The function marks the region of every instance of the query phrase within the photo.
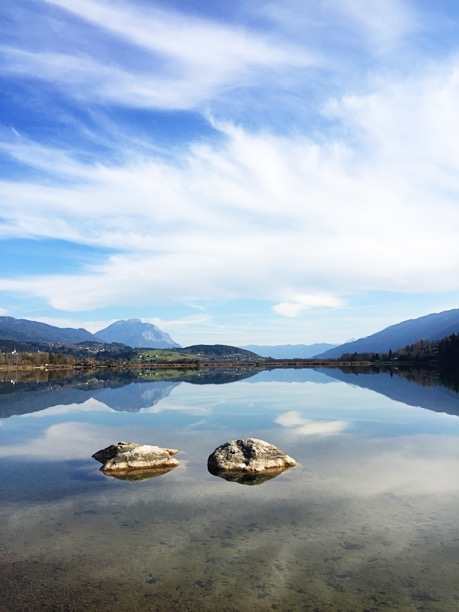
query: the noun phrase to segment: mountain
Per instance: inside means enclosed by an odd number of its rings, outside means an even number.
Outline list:
[[[289,344],[285,345],[249,345],[242,347],[242,348],[253,352],[263,357],[270,357],[276,359],[304,358],[303,359],[311,358],[320,353],[338,346],[339,345],[334,344],[320,343],[309,345],[299,344],[293,345]]]
[[[174,388],[180,384],[182,380],[174,381],[132,382],[115,380],[99,380],[95,383],[70,378],[65,380],[53,380],[41,383],[34,382],[26,383],[7,384],[3,386],[0,396],[0,418],[32,413],[51,408],[57,405],[62,406],[80,405],[93,398],[115,411],[129,412],[133,413],[150,408],[169,395]]]
[[[0,316],[0,338],[7,340],[29,342],[63,343],[74,344],[89,341],[97,341],[96,337],[85,329],[61,328],[38,322],[22,319],[17,319],[7,316]]]
[[[398,349],[422,339],[437,340],[454,333],[459,333],[459,308],[438,313],[431,314],[416,319],[412,319],[387,327],[381,331],[367,337],[343,344],[337,347],[316,355],[317,358],[336,358],[346,353],[364,353],[368,352],[379,353]]]
[[[174,342],[168,334],[162,331],[153,324],[143,322],[139,319],[131,319],[118,321],[95,333],[96,338],[107,343],[117,342],[136,348],[180,348],[180,345]]]
[[[84,329],[62,328],[34,321],[6,316],[0,316],[0,340],[15,342],[66,344],[77,344],[85,342],[112,343],[118,343],[133,347],[156,348],[181,348],[178,344],[173,341],[168,334],[151,324],[143,323],[138,319],[133,319],[126,321],[119,321],[98,332],[93,334]],[[45,347],[37,347],[41,350],[45,350]]]

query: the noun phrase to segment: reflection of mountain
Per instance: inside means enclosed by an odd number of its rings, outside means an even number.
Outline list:
[[[37,388],[37,384],[32,386],[35,388],[27,388],[27,385],[21,385],[16,391],[16,386],[10,389],[10,393],[5,393],[5,387],[6,383],[2,383],[2,393],[0,397],[0,418],[36,412],[60,405],[67,406],[73,404],[79,405],[93,398],[116,411],[137,412],[144,408],[150,407],[167,397],[180,382],[174,381],[165,381],[138,383],[131,383],[121,387],[118,380],[117,385],[111,386],[110,381],[104,381],[102,388],[84,388],[72,386],[58,387],[54,385],[46,385],[46,388]]]
[[[211,368],[201,369],[180,377],[181,381],[193,384],[225,384],[253,377],[260,371],[254,368],[222,368]]]
[[[403,402],[408,405],[420,407],[435,411],[459,416],[459,394],[439,384],[428,386],[422,386],[414,381],[398,376],[396,371],[392,373],[388,372],[360,372],[356,370],[348,371],[333,368],[320,370],[323,374],[350,384],[369,389],[381,394],[395,401]]]
[[[151,407],[156,404],[161,400],[169,396],[170,392],[181,382],[167,381],[158,381],[156,382],[132,383],[121,388],[114,388],[106,387],[95,392],[92,397],[108,406],[114,410],[128,412],[137,412],[144,408]]]
[[[254,375],[257,371],[246,368],[230,369],[211,368],[190,373],[178,372],[169,380],[142,380],[141,375],[131,370],[120,372],[98,372],[87,376],[81,375],[58,380],[20,382],[0,381],[0,418],[36,412],[60,405],[66,406],[74,404],[79,405],[93,398],[116,411],[137,412],[144,408],[150,408],[166,397],[182,382],[197,384],[221,384],[243,379]],[[171,376],[170,370],[166,374],[159,372],[157,376]]]
[[[346,371],[335,368],[326,368],[280,369],[259,371],[245,368],[224,370],[215,368],[207,368],[191,373],[166,371],[162,376],[171,378],[166,380],[142,380],[142,375],[130,370],[119,372],[104,371],[60,380],[51,380],[43,382],[0,382],[0,418],[36,412],[59,405],[67,406],[73,404],[79,405],[93,398],[116,411],[136,412],[153,406],[166,397],[182,382],[197,384],[221,384],[246,379],[251,383],[264,382],[287,383],[329,383],[337,380],[373,390],[395,400],[409,405],[422,407],[437,412],[444,412],[459,416],[459,394],[439,384],[419,385],[413,380],[399,376],[394,373],[351,370]]]
[[[39,388],[43,385],[33,385],[27,389],[28,384],[23,384],[1,383],[0,388],[0,418],[3,418],[37,412],[58,405],[83,404],[92,394],[88,391],[77,388],[68,389],[52,388],[49,384],[44,388]]]

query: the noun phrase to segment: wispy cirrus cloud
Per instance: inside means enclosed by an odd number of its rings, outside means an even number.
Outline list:
[[[54,49],[46,51],[39,48],[25,49],[3,46],[2,51],[6,59],[3,69],[4,74],[15,74],[48,81],[73,97],[95,103],[109,103],[137,107],[181,110],[194,108],[233,88],[250,87],[271,79],[277,70],[279,80],[283,70],[303,68],[314,65],[317,61],[313,53],[282,38],[275,45],[270,37],[239,27],[231,27],[213,20],[192,17],[154,6],[86,0],[80,2],[47,0],[47,4],[59,10],[60,27],[69,30],[73,37],[73,47],[69,48],[65,43],[65,38],[55,37]],[[95,35],[88,37],[83,23],[104,32],[105,38]],[[85,42],[79,45],[74,30],[83,32]],[[65,12],[79,21],[66,22]],[[120,40],[125,45],[124,53],[119,53]]]

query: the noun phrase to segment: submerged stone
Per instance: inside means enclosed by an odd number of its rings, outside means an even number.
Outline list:
[[[296,461],[284,452],[272,444],[262,440],[250,438],[243,438],[245,439],[233,440],[228,442],[215,449],[208,459],[208,468],[210,472],[220,476],[219,472],[250,473],[262,473],[268,471],[281,471],[296,465]]]
[[[172,455],[176,454],[180,451],[163,447],[126,442],[118,442],[117,444],[111,445],[93,454],[92,457],[103,464],[101,470],[105,472],[127,472],[137,470],[146,470],[170,468],[176,467],[179,463]]]

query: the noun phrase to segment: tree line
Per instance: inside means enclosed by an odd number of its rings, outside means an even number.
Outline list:
[[[433,340],[421,339],[404,347],[393,351],[381,352],[345,353],[339,359],[339,361],[364,361],[376,363],[391,363],[395,362],[406,363],[416,365],[437,365],[442,367],[459,365],[459,334],[452,334],[440,340]]]

